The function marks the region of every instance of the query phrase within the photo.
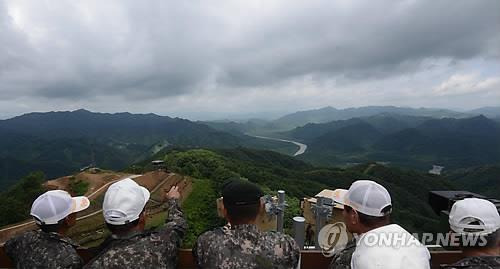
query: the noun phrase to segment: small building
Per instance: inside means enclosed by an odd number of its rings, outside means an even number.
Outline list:
[[[444,166],[433,165],[433,168],[427,173],[431,174],[436,175],[441,175],[441,173],[444,168]]]
[[[164,165],[164,161],[162,160],[153,160],[152,163],[152,165],[158,166],[159,165]]]
[[[165,161],[161,160],[153,160],[151,163],[154,168],[158,170],[166,170],[166,168]]]

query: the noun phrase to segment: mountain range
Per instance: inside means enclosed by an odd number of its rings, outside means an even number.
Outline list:
[[[323,108],[301,111],[285,115],[275,120],[263,120],[253,119],[241,122],[229,121],[213,121],[205,123],[219,130],[231,130],[234,132],[238,132],[260,134],[266,134],[285,131],[308,124],[315,123],[324,123],[355,118],[376,116],[383,114],[418,117],[435,118],[465,118],[482,115],[486,116],[493,119],[500,119],[500,107],[485,107],[463,112],[460,112],[447,109],[427,108],[416,108],[389,106],[369,106],[354,108],[339,109],[329,106]]]
[[[321,124],[309,124],[281,134],[298,140],[309,145],[308,150],[301,158],[322,165],[341,165],[371,161],[389,162],[397,165],[421,169],[427,169],[434,165],[440,165],[450,169],[454,169],[486,164],[500,162],[500,127],[499,123],[483,116],[459,119],[451,118],[434,119],[430,118],[393,115],[380,115],[372,117],[358,118]]]
[[[303,142],[308,146],[307,151],[298,157],[315,165],[342,166],[374,161],[426,170],[433,164],[446,166],[446,170],[496,163],[500,161],[499,130],[500,121],[482,116],[470,116],[483,112],[493,118],[500,110],[494,107],[478,109],[468,112],[456,112],[451,110],[422,108],[418,109],[387,106],[383,107],[370,107],[339,109],[330,107],[290,114],[273,121],[254,119],[242,123],[227,121],[197,122],[153,114],[109,113],[96,113],[81,109],[76,111],[31,113],[0,121],[0,188],[8,187],[31,171],[40,170],[49,178],[70,174],[90,165],[95,165],[104,169],[121,170],[136,162],[143,160],[168,147],[227,149],[241,147],[272,150],[292,156],[297,149],[295,145],[282,141],[256,138],[246,134],[264,134],[268,136]]]
[[[204,124],[194,122],[184,119],[159,116],[154,114],[106,113],[96,113],[81,109],[76,111],[37,113],[31,113],[5,120],[0,120],[0,187],[8,186],[33,170],[41,170],[50,178],[69,174],[91,164],[107,169],[120,170],[135,162],[148,157],[162,149],[168,146],[172,146],[192,148],[232,148],[240,146],[248,146],[256,148],[273,149],[286,152],[292,150],[293,146],[283,142],[263,140],[243,135],[236,135],[216,130]]]

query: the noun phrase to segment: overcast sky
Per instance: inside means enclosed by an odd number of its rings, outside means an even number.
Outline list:
[[[464,110],[485,106],[500,106],[500,0],[366,1],[341,0],[273,1],[143,1],[91,1],[44,1],[0,0],[0,119],[33,111],[70,110],[81,108],[103,112],[130,111],[202,119],[224,118],[246,116],[274,116],[287,112],[329,106],[340,108],[369,105],[390,105],[420,107],[440,107]]]

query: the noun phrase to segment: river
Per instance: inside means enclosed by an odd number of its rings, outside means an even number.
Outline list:
[[[304,144],[299,142],[288,140],[275,138],[260,136],[250,135],[257,138],[272,140],[278,141],[291,143],[294,144],[300,148],[293,154],[293,156],[297,156],[303,154],[307,149],[307,145]]]

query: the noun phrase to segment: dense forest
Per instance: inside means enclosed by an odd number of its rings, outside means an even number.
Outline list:
[[[291,228],[291,217],[300,213],[299,202],[303,197],[312,197],[323,189],[348,188],[353,181],[359,179],[372,179],[387,187],[392,196],[395,209],[393,215],[393,221],[401,224],[413,232],[427,231],[431,232],[439,230],[439,220],[428,204],[428,192],[432,190],[448,190],[455,189],[454,184],[442,177],[429,175],[407,170],[396,169],[373,163],[361,165],[347,169],[329,168],[320,168],[274,152],[254,150],[243,148],[228,150],[173,150],[165,154],[165,159],[168,169],[196,178],[193,193],[184,206],[191,229],[188,235],[188,241],[200,233],[221,224],[221,220],[217,218],[214,199],[220,196],[221,185],[225,180],[236,177],[242,177],[260,185],[266,193],[273,193],[278,190],[282,189],[286,191],[288,200],[287,217],[286,227]]]
[[[289,232],[292,217],[300,214],[300,200],[305,197],[312,197],[323,189],[348,188],[353,181],[359,179],[370,179],[380,183],[388,189],[392,196],[394,209],[392,217],[393,221],[400,224],[412,232],[435,232],[440,229],[439,218],[432,210],[428,202],[428,192],[434,190],[449,190],[462,189],[489,195],[490,191],[477,184],[468,184],[470,177],[478,176],[480,171],[487,182],[494,181],[489,189],[495,189],[498,185],[493,177],[499,167],[494,167],[464,171],[448,178],[409,170],[390,167],[375,163],[368,163],[346,168],[317,167],[294,158],[271,151],[256,150],[241,147],[234,149],[221,149],[215,150],[170,148],[157,153],[152,159],[164,159],[168,170],[193,177],[193,191],[182,205],[190,227],[184,243],[186,247],[191,246],[197,236],[203,232],[223,224],[223,220],[216,215],[215,199],[221,195],[221,185],[227,180],[233,178],[245,178],[260,185],[265,193],[273,195],[279,189],[286,190],[288,207],[286,211],[285,229]],[[0,226],[29,218],[29,208],[33,200],[44,191],[42,184],[45,179],[43,173],[31,173],[8,190],[0,193]],[[128,172],[141,173],[152,169],[149,161],[143,161],[127,168]],[[81,193],[86,190],[85,182],[74,181],[71,185],[74,193]]]
[[[0,193],[0,226],[1,226],[21,221],[31,218],[29,214],[33,201],[41,194],[47,190],[42,185],[45,181],[45,175],[41,172],[35,172],[26,176],[9,189]]]
[[[447,171],[496,163],[500,162],[500,124],[491,119],[481,116],[459,119],[450,118],[436,119],[431,118],[397,115],[377,115],[372,117],[358,118],[321,124],[309,124],[281,134],[303,142],[309,146],[305,154],[301,155],[300,159],[319,165],[331,165],[335,166],[374,161],[388,162],[394,166],[403,167],[427,171],[434,165],[444,166]]]

